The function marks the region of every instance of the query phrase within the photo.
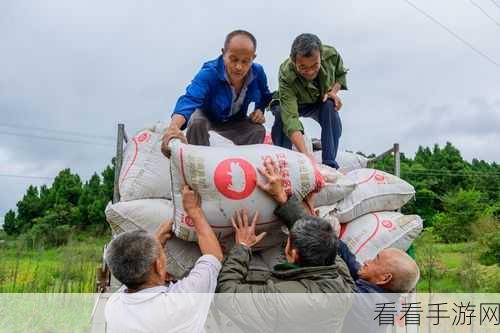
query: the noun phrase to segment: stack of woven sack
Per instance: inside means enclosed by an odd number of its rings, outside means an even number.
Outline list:
[[[257,170],[267,158],[271,158],[278,164],[288,192],[303,198],[311,192],[317,192],[315,199],[322,215],[333,222],[340,221],[340,236],[358,256],[360,261],[372,256],[382,249],[391,246],[406,250],[422,229],[422,220],[416,215],[407,216],[394,212],[411,199],[415,193],[413,187],[395,176],[379,171],[365,168],[367,160],[360,156],[341,153],[338,159],[342,172],[311,161],[303,154],[271,145],[234,146],[230,141],[211,133],[211,147],[187,145],[175,140],[171,142],[172,155],[170,161],[161,152],[161,143],[166,124],[161,124],[140,131],[126,144],[119,180],[120,202],[107,204],[106,217],[115,235],[125,231],[140,229],[153,232],[163,223],[173,219],[175,238],[167,242],[167,269],[174,278],[181,278],[187,273],[201,254],[196,243],[194,227],[182,208],[181,188],[186,183],[202,196],[202,209],[219,239],[224,250],[230,249],[234,238],[230,218],[238,208],[245,207],[252,212],[258,210],[260,214],[257,232],[266,231],[267,235],[255,250],[268,250],[282,244],[286,237],[282,230],[282,223],[272,215],[276,204],[255,185],[261,176]]]

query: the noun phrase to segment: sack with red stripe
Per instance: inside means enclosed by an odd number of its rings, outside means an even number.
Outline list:
[[[421,232],[423,227],[422,220],[418,215],[405,215],[395,212],[379,212],[365,215],[347,224],[341,224],[340,239],[345,242],[351,251],[356,255],[357,259],[361,263],[368,259],[374,258],[382,249],[393,247],[406,251]]]
[[[373,212],[396,210],[400,208],[408,202],[415,194],[415,190],[413,186],[396,176],[379,170],[371,169],[360,169],[349,172],[345,178],[352,180],[356,185],[355,189],[348,195],[334,206],[335,214],[341,223],[345,223],[353,220],[363,215]]]
[[[172,191],[175,212],[174,217],[174,232],[180,238],[192,241],[196,240],[196,235],[193,224],[183,211],[181,190],[184,183],[199,192],[202,198],[202,208],[209,222],[219,239],[232,234],[233,230],[230,220],[237,209],[248,208],[250,212],[259,211],[260,217],[258,224],[259,231],[271,230],[282,223],[272,214],[277,205],[271,198],[257,187],[257,177],[265,181],[263,176],[257,171],[257,167],[262,167],[265,160],[271,159],[279,166],[285,189],[290,194],[294,194],[302,199],[311,192],[320,190],[324,182],[316,164],[303,154],[279,147],[264,144],[228,147],[207,147],[183,144],[178,140],[172,140],[170,145],[172,153],[171,158]]]
[[[327,206],[332,205],[338,202],[343,199],[348,195],[355,189],[356,185],[355,181],[351,178],[347,177],[335,169],[330,167],[326,165],[320,164],[319,167],[321,173],[325,181],[325,185],[318,194],[314,195],[314,202],[316,207],[321,206]]]
[[[143,229],[150,233],[155,233],[159,226],[172,218],[173,214],[173,206],[171,201],[162,199],[146,199],[123,202],[119,202],[114,204],[110,202],[105,209],[106,218],[115,236],[123,232]],[[166,244],[167,272],[177,280],[187,275],[197,260],[202,255],[196,243],[189,242],[176,238],[169,239]]]
[[[119,189],[121,201],[125,201],[154,198],[171,198],[170,174],[169,169],[170,168],[169,161],[161,152],[161,147],[163,132],[157,124],[156,129],[146,129],[138,132],[127,144],[124,150],[123,161],[119,179]]]

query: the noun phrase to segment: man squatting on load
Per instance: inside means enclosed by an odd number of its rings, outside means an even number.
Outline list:
[[[227,35],[221,55],[217,58],[205,63],[187,88],[185,94],[179,98],[173,112],[170,124],[165,134],[162,149],[166,152],[166,143],[173,137],[184,138],[182,131],[187,127],[187,140],[189,144],[209,146],[209,130],[214,131],[238,145],[260,144],[264,142],[265,134],[264,121],[264,111],[273,97],[269,90],[266,75],[262,66],[253,62],[256,57],[257,42],[252,34],[243,30],[236,30]],[[249,110],[251,115],[246,116]],[[253,110],[248,109],[253,106]]]
[[[338,169],[336,159],[342,128],[339,112],[343,104],[338,94],[340,90],[347,89],[346,78],[347,70],[344,66],[342,58],[335,48],[322,44],[321,40],[314,34],[305,33],[297,36],[293,42],[289,58],[280,65],[279,72],[279,88],[271,105],[271,110],[276,118],[272,129],[272,139],[274,144],[289,149],[294,145],[298,151],[305,154],[314,159],[312,152],[308,151],[304,141],[304,128],[299,117],[312,118],[320,124],[321,129],[322,163]]]

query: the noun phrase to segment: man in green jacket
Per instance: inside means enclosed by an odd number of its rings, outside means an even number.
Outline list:
[[[283,188],[278,168],[271,162],[265,162],[265,168],[258,169],[269,182],[265,184],[259,183],[259,187],[273,198],[278,204],[274,214],[284,221],[292,221],[289,215],[301,214],[302,218],[286,224],[289,234],[285,249],[286,262],[275,266],[271,272],[249,270],[253,248],[266,234],[255,235],[255,227],[258,216],[257,212],[249,224],[248,213],[244,210],[231,219],[235,232],[235,245],[225,260],[219,278],[216,292],[229,294],[218,295],[216,301],[219,308],[239,326],[245,330],[276,331],[299,331],[306,329],[325,327],[330,331],[340,328],[351,303],[351,294],[354,289],[354,284],[346,265],[337,255],[338,240],[335,231],[330,223],[318,217],[306,215],[301,202],[294,196],[288,198]],[[286,295],[293,292],[295,296]]]
[[[292,144],[301,152],[306,154],[313,158],[312,153],[308,151],[303,138],[304,129],[299,117],[306,117],[315,119],[321,127],[322,163],[337,168],[336,156],[342,129],[341,121],[338,112],[342,106],[342,102],[338,95],[339,90],[347,89],[346,78],[347,70],[343,65],[342,57],[333,47],[322,44],[320,39],[315,35],[306,33],[297,36],[292,45],[290,56],[286,61],[281,64],[279,71],[279,86],[278,93],[279,103],[273,103],[271,109],[275,117],[275,121],[272,130],[272,139],[274,144],[291,150]]]

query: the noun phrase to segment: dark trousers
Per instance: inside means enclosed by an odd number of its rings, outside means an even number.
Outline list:
[[[211,130],[232,141],[237,145],[241,145],[260,144],[264,142],[265,134],[265,127],[260,124],[256,124],[252,122],[247,118],[240,120],[218,124],[210,121],[201,109],[197,109],[191,116],[187,126],[187,130],[186,137],[189,144],[208,146],[210,145],[209,136],[209,131]]]
[[[342,131],[342,126],[339,114],[335,109],[334,103],[330,98],[325,102],[320,102],[312,104],[303,104],[298,106],[299,110],[299,116],[314,119],[320,124],[321,128],[322,159],[322,163],[338,169],[338,165],[336,161],[336,157],[338,149],[339,141]],[[284,133],[280,106],[277,104],[271,107],[275,120],[272,129],[272,139],[274,144],[291,150],[292,144],[288,136]]]

